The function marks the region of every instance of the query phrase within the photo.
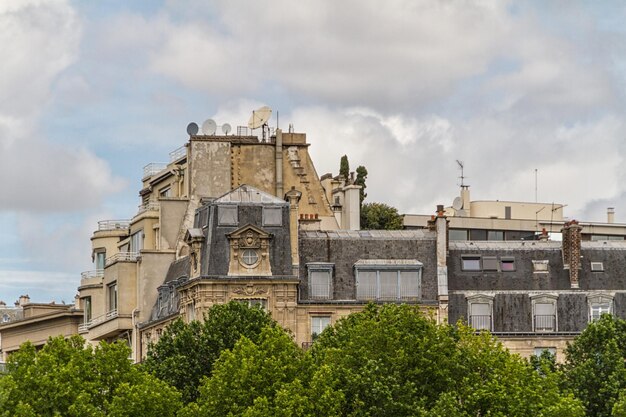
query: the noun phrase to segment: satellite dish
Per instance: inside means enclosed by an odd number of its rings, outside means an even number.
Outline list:
[[[462,199],[460,197],[456,197],[453,202],[452,207],[453,208],[458,211],[462,209],[463,203]]]
[[[192,136],[197,134],[199,130],[199,128],[197,124],[193,122],[192,122],[190,123],[189,123],[186,130],[188,134],[188,135]]]
[[[271,108],[267,106],[264,106],[254,111],[248,123],[248,128],[255,129],[261,127],[266,124],[270,117],[272,112]]]
[[[232,129],[230,124],[226,123],[227,124],[222,125],[222,131],[225,135],[229,135],[228,134],[231,130]]]
[[[203,122],[202,127],[202,131],[204,135],[214,135],[216,131],[217,126],[215,121],[212,119],[208,119]]]

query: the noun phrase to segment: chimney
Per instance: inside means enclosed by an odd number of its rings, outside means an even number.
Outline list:
[[[285,195],[285,200],[289,202],[290,206],[290,240],[291,246],[292,266],[293,274],[297,276],[299,273],[299,254],[298,249],[299,243],[299,224],[298,220],[299,214],[299,209],[298,204],[303,192],[297,191],[293,185],[290,190]]]
[[[539,237],[539,241],[547,241],[549,240],[549,236],[547,231],[546,228],[542,228],[542,231]]]
[[[565,224],[562,230],[563,235],[562,246],[564,268],[569,270],[571,288],[579,288],[579,273],[581,262],[581,237],[582,225],[581,227],[575,219]]]
[[[466,214],[466,217],[471,217],[471,213],[470,208],[471,208],[470,195],[469,186],[467,185],[462,185],[461,190],[462,207]]]
[[[608,207],[607,210],[607,223],[611,224],[614,223],[614,219],[615,209],[612,207]]]
[[[29,295],[20,295],[18,303],[20,307],[23,307],[25,305],[30,303],[30,299]]]
[[[444,214],[444,209],[443,205],[437,205],[437,216],[431,221],[435,224],[436,236],[437,273],[438,283],[438,291],[439,311],[438,313],[439,323],[448,323],[448,303],[449,299],[448,290],[448,275],[447,264],[449,232],[448,220]]]

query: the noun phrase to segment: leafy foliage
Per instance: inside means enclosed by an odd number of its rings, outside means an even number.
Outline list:
[[[364,203],[361,208],[361,228],[365,230],[393,230],[402,229],[403,225],[403,221],[402,216],[399,215],[397,209],[382,203]]]
[[[85,346],[84,341],[79,335],[68,339],[61,337],[51,338],[41,351],[37,351],[33,345],[27,342],[16,352],[10,355],[8,365],[8,373],[0,379],[0,416],[88,416],[97,417],[111,415],[119,417],[146,415],[174,416],[177,409],[181,406],[179,393],[173,388],[156,380],[151,376],[142,372],[128,360],[130,348],[121,343],[108,344],[104,342],[95,348],[89,345]],[[138,401],[144,399],[140,410],[133,411],[124,406],[130,401]]]
[[[180,390],[186,403],[193,401],[197,398],[201,378],[212,375],[213,364],[224,350],[233,348],[242,335],[253,341],[257,341],[264,327],[276,325],[267,313],[259,308],[251,308],[246,305],[235,302],[231,302],[227,304],[213,306],[206,314],[204,322],[193,321],[187,324],[178,319],[168,326],[157,343],[150,346],[144,365],[146,370]]]
[[[612,416],[613,409],[617,413],[622,413],[624,409],[624,397],[619,398],[626,388],[626,366],[624,361],[626,357],[626,322],[611,315],[603,315],[600,319],[590,324],[586,329],[566,350],[566,359],[563,369],[565,380],[565,384],[584,405],[588,416],[597,417]]]
[[[364,199],[367,197],[367,193],[365,193],[366,185],[366,181],[368,173],[367,169],[363,166],[358,166],[356,170],[356,174],[355,185],[361,186],[360,195],[360,203],[362,206]]]
[[[341,157],[340,163],[339,176],[343,178],[346,182],[348,180],[350,171],[348,158],[346,154]]]

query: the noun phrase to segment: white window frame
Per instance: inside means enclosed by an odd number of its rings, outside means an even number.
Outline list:
[[[307,263],[308,279],[309,299],[322,300],[328,300],[333,298],[333,274],[334,264],[331,263],[316,262],[312,263]],[[323,273],[327,274],[328,283],[327,286],[327,293],[319,295],[313,290],[314,286],[313,279],[313,275],[317,273]]]
[[[354,265],[356,282],[356,296],[357,300],[366,301],[370,300],[377,301],[394,301],[398,302],[405,301],[419,301],[422,297],[422,275],[423,263],[413,260],[361,260]],[[373,297],[362,295],[359,291],[360,286],[359,273],[364,272],[374,272],[376,275],[376,293]],[[381,272],[396,272],[396,295],[393,297],[383,297],[381,294]],[[417,295],[406,296],[402,294],[402,272],[413,272],[417,274]]]
[[[465,254],[461,255],[461,271],[466,272],[481,272],[482,270],[482,258],[480,254]],[[478,268],[466,268],[465,261],[465,260],[478,261]]]
[[[281,206],[264,206],[262,209],[262,222],[263,226],[282,226],[283,220],[283,211]],[[270,221],[271,216],[269,214],[270,211],[278,211],[278,222],[274,222]]]
[[[218,226],[234,226],[238,225],[238,205],[218,205],[217,210],[218,222]],[[221,211],[223,210],[234,211],[234,221],[227,221],[223,219]]]
[[[604,269],[603,262],[599,261],[594,261],[590,262],[590,267],[592,272],[604,272]]]
[[[593,293],[588,295],[587,299],[588,305],[588,322],[590,323],[600,318],[602,314],[613,314],[613,304],[614,296],[613,294],[599,293]],[[594,310],[598,308],[598,313],[594,314]],[[609,307],[602,308],[607,305]]]
[[[117,311],[118,307],[118,297],[119,295],[117,281],[115,281],[107,285],[107,294],[108,312]],[[112,294],[112,293],[114,293],[114,298]]]
[[[466,296],[467,304],[467,319],[468,325],[478,331],[483,330],[493,331],[493,307],[494,297],[490,295],[479,294],[467,297]],[[490,314],[487,323],[487,327],[483,326],[475,326],[476,323],[481,323],[485,321],[483,317],[474,321],[472,311],[472,304],[488,304]]]
[[[251,308],[255,307],[256,306],[260,306],[262,310],[267,311],[268,311],[268,300],[265,298],[235,298],[237,299],[233,299],[233,301],[246,305]]]
[[[106,263],[106,250],[103,248],[99,248],[94,251],[94,264],[96,271],[100,271],[104,270]]]
[[[549,273],[549,260],[532,260],[533,266],[533,273],[538,274],[544,274]]]
[[[558,295],[550,294],[537,294],[530,296],[532,304],[532,324],[533,332],[540,333],[551,333],[558,332],[558,303],[557,305]],[[537,304],[552,304],[554,313],[553,315],[537,315]],[[553,316],[553,325],[551,330],[545,327],[545,322],[550,320],[547,316]]]
[[[332,325],[332,314],[316,314],[311,316],[311,340],[313,341],[328,327]],[[318,326],[316,326],[320,328],[316,328],[315,321],[319,321]]]
[[[141,250],[143,250],[144,237],[143,230],[144,229],[140,229],[130,235],[130,239],[129,246],[130,252],[139,254]]]

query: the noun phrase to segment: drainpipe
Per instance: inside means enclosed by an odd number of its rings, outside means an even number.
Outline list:
[[[275,159],[276,186],[276,196],[280,197],[283,196],[283,162],[282,139],[282,129],[276,129]]]

